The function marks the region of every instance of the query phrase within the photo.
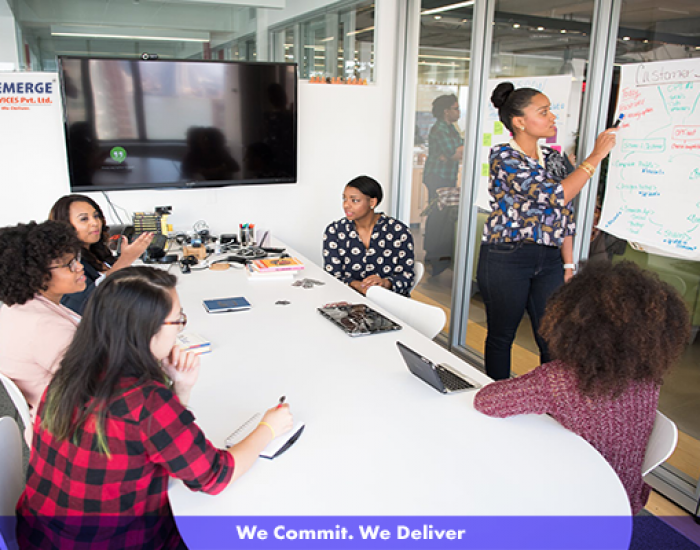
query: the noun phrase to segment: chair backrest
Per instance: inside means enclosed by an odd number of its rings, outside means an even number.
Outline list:
[[[24,396],[21,391],[11,379],[0,373],[0,379],[17,410],[26,428],[27,427],[32,427],[32,422],[28,404]],[[31,446],[31,441],[29,443]]]
[[[443,329],[446,321],[446,314],[441,308],[413,300],[378,286],[371,286],[367,292],[367,297],[376,303],[388,312],[428,337],[432,339]]]
[[[422,279],[425,271],[425,267],[422,262],[416,261],[414,264],[414,278],[412,286],[410,291],[413,291]]]
[[[15,508],[23,490],[24,484],[22,462],[21,436],[19,427],[12,417],[1,417],[0,422],[0,472],[0,549],[4,545],[9,550],[17,549],[15,530],[16,524],[15,515]]]
[[[678,438],[678,431],[674,422],[658,411],[657,410],[653,428],[647,446],[642,468],[642,475],[645,476],[662,463],[672,454],[677,444]]]

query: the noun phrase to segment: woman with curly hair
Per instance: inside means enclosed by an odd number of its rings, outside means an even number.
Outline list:
[[[585,439],[599,451],[615,470],[627,491],[633,514],[640,511],[648,500],[649,488],[642,479],[642,465],[655,417],[663,377],[682,353],[690,334],[689,314],[681,296],[671,287],[629,261],[613,265],[594,265],[586,268],[554,293],[547,306],[540,330],[556,360],[541,366],[520,378],[492,383],[479,391],[474,400],[475,408],[485,414],[500,418],[521,414],[549,414],[562,425]]]
[[[0,242],[4,243],[0,251],[0,299],[5,305],[0,308],[0,371],[15,382],[26,398],[33,418],[43,392],[49,382],[73,336],[80,319],[75,313],[60,304],[63,295],[82,291],[85,287],[85,277],[80,259],[81,245],[73,230],[59,222],[48,221],[40,224],[33,222],[0,229]]]
[[[98,204],[90,198],[83,195],[74,194],[62,197],[53,205],[48,219],[69,224],[74,228],[83,247],[81,258],[86,277],[86,289],[82,292],[64,296],[62,304],[79,314],[83,313],[86,302],[104,276],[109,273],[129,266],[145,252],[153,237],[153,233],[143,233],[130,245],[127,238],[122,236],[121,256],[115,259],[108,246],[109,231],[104,214]]]

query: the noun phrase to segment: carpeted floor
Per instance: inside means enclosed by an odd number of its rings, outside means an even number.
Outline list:
[[[634,522],[632,540],[630,546],[630,550],[700,550],[700,547],[670,526],[662,520],[644,511],[633,518]],[[693,524],[692,518],[688,517],[687,520]]]

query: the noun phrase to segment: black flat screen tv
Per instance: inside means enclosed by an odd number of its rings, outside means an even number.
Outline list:
[[[248,184],[295,183],[297,178],[297,64],[181,60],[94,58],[59,56],[59,72],[64,104],[65,125],[71,188],[75,192],[138,189],[212,187]]]

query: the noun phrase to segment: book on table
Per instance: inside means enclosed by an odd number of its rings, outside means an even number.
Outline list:
[[[274,258],[255,260],[252,263],[253,268],[257,271],[261,272],[290,271],[296,271],[304,269],[304,264],[296,258],[290,257],[286,258]]]
[[[279,271],[275,270],[271,271],[259,271],[254,268],[252,264],[248,264],[246,267],[246,272],[250,280],[293,280],[294,276],[298,271],[292,270],[285,270]]]
[[[211,342],[199,334],[193,333],[179,333],[176,341],[181,350],[186,351],[190,351],[199,354],[199,355],[211,352]]]

